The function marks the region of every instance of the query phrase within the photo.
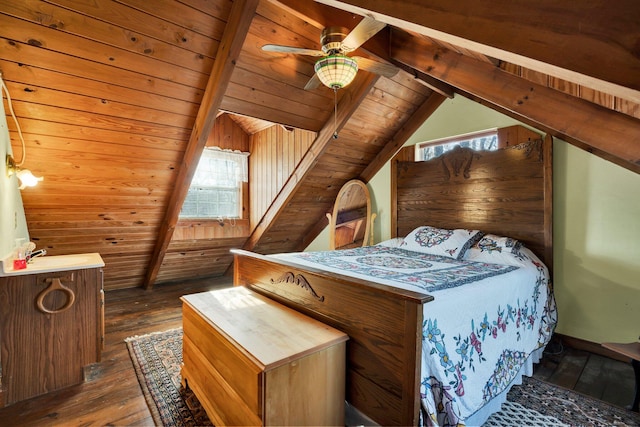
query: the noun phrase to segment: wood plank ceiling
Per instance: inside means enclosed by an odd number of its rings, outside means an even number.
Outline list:
[[[0,66],[27,144],[25,167],[46,178],[39,186],[22,192],[31,238],[52,254],[99,252],[105,260],[105,288],[152,286],[159,277],[185,280],[196,273],[181,270],[176,258],[163,265],[186,189],[216,116],[227,111],[249,135],[258,134],[273,124],[315,132],[315,138],[249,236],[223,243],[268,253],[301,249],[315,236],[341,185],[351,178],[370,179],[447,96],[458,93],[510,115],[636,172],[640,171],[640,89],[639,72],[640,9],[628,0],[613,8],[595,0],[582,7],[545,0],[524,10],[520,1],[494,17],[471,0],[428,7],[419,2],[326,1],[327,5],[308,0],[155,0],[85,1],[69,0],[4,0],[0,6]],[[338,115],[334,123],[333,91],[324,87],[309,91],[303,88],[313,74],[313,57],[262,52],[261,46],[270,43],[318,49],[321,29],[332,24],[353,28],[365,12],[390,25],[355,52],[360,56],[386,61],[404,70],[390,79],[361,71],[352,85],[338,92]],[[219,243],[194,239],[180,243],[178,251],[206,253],[206,246]],[[13,154],[18,160],[23,155],[16,128],[8,115]],[[535,34],[544,34],[545,49],[530,47]],[[522,35],[511,45],[502,44],[511,29]],[[558,17],[569,12],[579,23],[570,26]],[[341,137],[332,139],[336,122]],[[488,24],[492,39],[484,39]]]

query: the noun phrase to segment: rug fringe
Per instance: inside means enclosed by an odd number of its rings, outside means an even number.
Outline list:
[[[172,333],[183,330],[182,329],[182,327],[176,327],[178,328],[174,328],[163,331],[157,331],[141,335],[136,335],[128,337],[124,339],[124,342],[129,342],[149,337],[157,335],[164,334]]]

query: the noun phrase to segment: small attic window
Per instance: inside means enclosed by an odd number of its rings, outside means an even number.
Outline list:
[[[203,152],[194,175],[180,214],[180,219],[212,219],[241,218],[242,212],[242,183],[248,181],[248,154],[237,151],[222,150],[216,147],[207,147]]]
[[[416,161],[426,161],[438,157],[444,153],[451,150],[457,146],[470,148],[475,151],[494,151],[498,149],[498,129],[480,132],[425,142],[416,144]]]

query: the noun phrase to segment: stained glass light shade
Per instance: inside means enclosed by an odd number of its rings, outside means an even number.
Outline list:
[[[314,67],[320,81],[326,86],[333,89],[339,89],[346,86],[352,82],[358,70],[357,62],[353,59],[344,55],[335,54],[327,56],[316,62],[315,67]]]

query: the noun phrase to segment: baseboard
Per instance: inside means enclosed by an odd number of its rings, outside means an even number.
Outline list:
[[[601,346],[601,344],[561,334],[555,333],[554,336],[562,341],[563,345],[579,350],[587,351],[591,353],[617,360],[624,362],[630,362],[630,360],[619,354]]]

